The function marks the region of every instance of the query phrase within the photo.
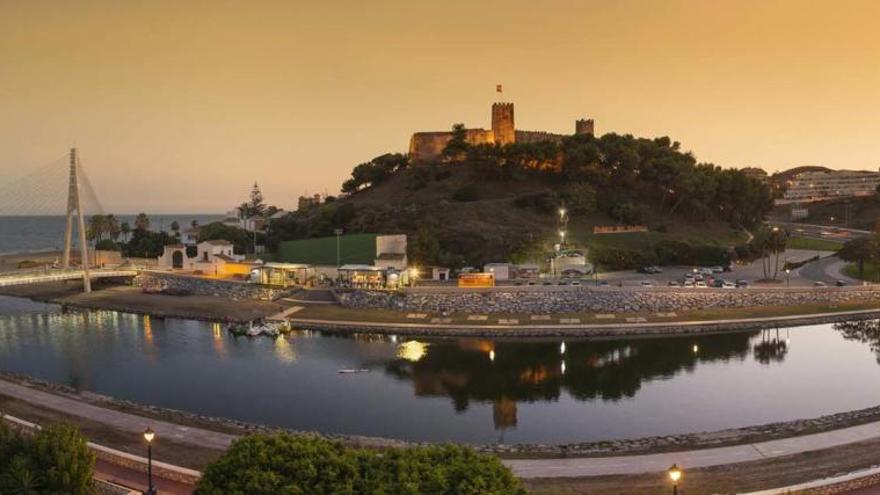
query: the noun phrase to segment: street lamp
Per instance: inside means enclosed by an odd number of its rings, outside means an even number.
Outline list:
[[[152,429],[149,427],[144,431],[143,436],[147,443],[148,449],[148,488],[147,495],[155,495],[156,493],[155,487],[153,486],[152,475],[152,454],[151,450],[152,446],[152,442],[155,436],[155,434]]]
[[[566,232],[564,230],[560,230],[559,233],[560,238],[561,240],[560,244],[564,247],[565,241]]]
[[[790,271],[792,271],[788,268],[786,268],[785,271],[786,273],[787,287],[790,287]]]
[[[682,476],[682,472],[680,468],[674,463],[668,470],[668,475],[670,479],[673,483],[673,495],[678,495],[678,482]]]
[[[343,229],[339,228],[333,230],[336,237],[337,263],[337,267],[338,269],[340,265],[341,267],[340,248],[340,237],[343,233]]]

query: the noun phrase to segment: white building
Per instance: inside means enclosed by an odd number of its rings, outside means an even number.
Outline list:
[[[488,263],[484,266],[483,273],[490,273],[494,274],[495,280],[507,280],[511,278],[511,269],[512,265],[509,263]]]
[[[399,235],[382,235],[376,236],[376,259],[373,261],[375,266],[383,268],[392,268],[398,270],[406,270],[408,262],[406,253],[407,251],[407,237],[404,233]]]
[[[796,175],[786,183],[786,188],[782,200],[777,200],[780,204],[796,202],[810,202],[837,198],[859,196],[869,196],[875,194],[880,183],[880,172],[837,170],[835,171],[815,171],[803,172]]]
[[[247,273],[249,269],[242,264],[244,256],[234,254],[233,246],[229,241],[221,240],[211,240],[198,243],[196,256],[192,257],[187,256],[187,246],[181,244],[169,245],[164,247],[162,256],[158,257],[158,268],[175,269],[200,273],[206,275],[224,276]]]

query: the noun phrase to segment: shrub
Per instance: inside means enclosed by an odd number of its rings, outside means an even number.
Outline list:
[[[467,185],[459,188],[454,191],[452,195],[452,200],[460,202],[468,202],[475,201],[479,200],[479,190],[475,186],[471,185]]]
[[[73,495],[88,494],[92,492],[92,481],[95,458],[86,445],[86,441],[75,427],[68,425],[54,425],[36,432],[32,436],[15,431],[0,423],[0,465],[0,493],[61,493]]]
[[[409,495],[424,494],[446,495],[509,494],[524,493],[508,469],[494,456],[476,453],[470,448],[453,445],[443,445],[403,449],[374,450],[350,448],[340,443],[315,437],[296,436],[283,433],[275,435],[251,435],[235,441],[232,446],[220,459],[208,466],[196,489],[197,494],[274,494],[279,493],[321,495],[376,493]]]

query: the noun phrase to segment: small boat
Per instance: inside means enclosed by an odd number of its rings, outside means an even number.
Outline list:
[[[364,373],[369,372],[369,369],[359,368],[361,369],[342,369],[338,370],[339,375],[340,374],[347,374]]]
[[[263,328],[260,326],[250,326],[245,334],[249,337],[255,337],[261,335],[263,332]]]

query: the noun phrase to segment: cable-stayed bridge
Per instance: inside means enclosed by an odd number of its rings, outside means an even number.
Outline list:
[[[57,266],[34,271],[15,271],[0,275],[0,287],[43,282],[82,279],[85,292],[91,292],[91,278],[129,276],[136,274],[131,270],[92,270],[89,263],[86,221],[87,216],[104,214],[103,209],[75,148],[67,154],[21,177],[0,185],[0,216],[33,218],[42,216],[63,215],[65,219],[63,231],[56,234],[62,236],[63,245],[60,262]],[[53,232],[40,232],[46,235],[57,235]]]

